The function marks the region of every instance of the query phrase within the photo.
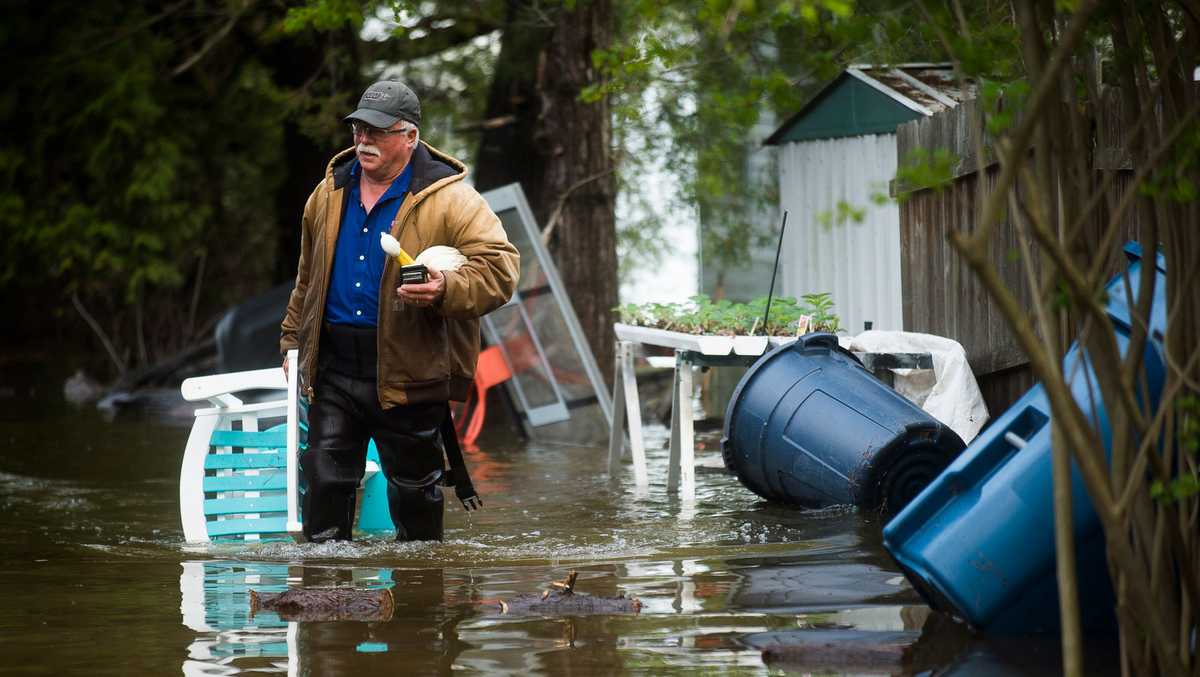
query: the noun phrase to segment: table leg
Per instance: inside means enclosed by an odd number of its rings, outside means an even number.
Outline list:
[[[680,410],[680,452],[681,483],[682,495],[686,498],[694,498],[695,490],[695,458],[693,395],[693,363],[690,357],[686,357],[685,367],[680,374],[680,390],[682,396]]]
[[[695,487],[694,448],[694,429],[692,399],[693,387],[692,360],[686,351],[677,350],[672,400],[672,411],[670,457],[668,472],[668,491],[682,490],[683,496],[689,498],[694,497]]]
[[[629,343],[617,340],[614,352],[616,358],[614,362],[613,395],[613,414],[610,427],[609,452],[608,470],[610,477],[616,477],[619,471],[625,445],[624,425],[625,421],[625,406],[622,351]]]
[[[667,492],[673,492],[677,490],[679,485],[680,444],[680,375],[682,367],[681,362],[682,358],[678,350],[676,356],[671,397],[671,411],[669,457],[668,461]]]
[[[631,452],[636,486],[642,488],[648,487],[648,476],[641,422],[639,399],[634,368],[633,345],[622,341],[618,348],[624,398],[626,415],[628,423]]]

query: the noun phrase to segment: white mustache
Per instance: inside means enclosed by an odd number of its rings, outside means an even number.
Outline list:
[[[381,156],[381,150],[376,146],[365,143],[360,143],[356,148],[356,152],[377,156]]]

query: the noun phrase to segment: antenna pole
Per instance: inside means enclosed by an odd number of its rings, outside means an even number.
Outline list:
[[[785,209],[783,214],[775,258],[775,262],[772,271],[772,275],[763,323],[763,327],[764,333],[768,336],[770,335],[767,326],[770,311],[770,307],[777,274],[781,250],[788,213]]]

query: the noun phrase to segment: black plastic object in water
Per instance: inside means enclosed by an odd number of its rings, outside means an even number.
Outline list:
[[[852,354],[840,348],[835,335],[815,332],[763,356],[745,374],[735,390],[726,413],[722,449],[726,467],[749,489],[767,499],[811,508],[848,504],[897,512],[929,484],[965,446],[957,434],[874,377]]]
[[[280,327],[294,283],[289,281],[260,294],[228,310],[218,323],[215,332],[218,355],[218,371],[228,372],[275,367],[280,366],[279,341]]]

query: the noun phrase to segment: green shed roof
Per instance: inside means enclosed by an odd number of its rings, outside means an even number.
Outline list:
[[[961,96],[944,81],[950,67],[940,64],[906,64],[894,67],[852,66],[826,85],[795,114],[765,140],[765,145],[777,145],[792,142],[894,132],[898,125],[955,104]]]

